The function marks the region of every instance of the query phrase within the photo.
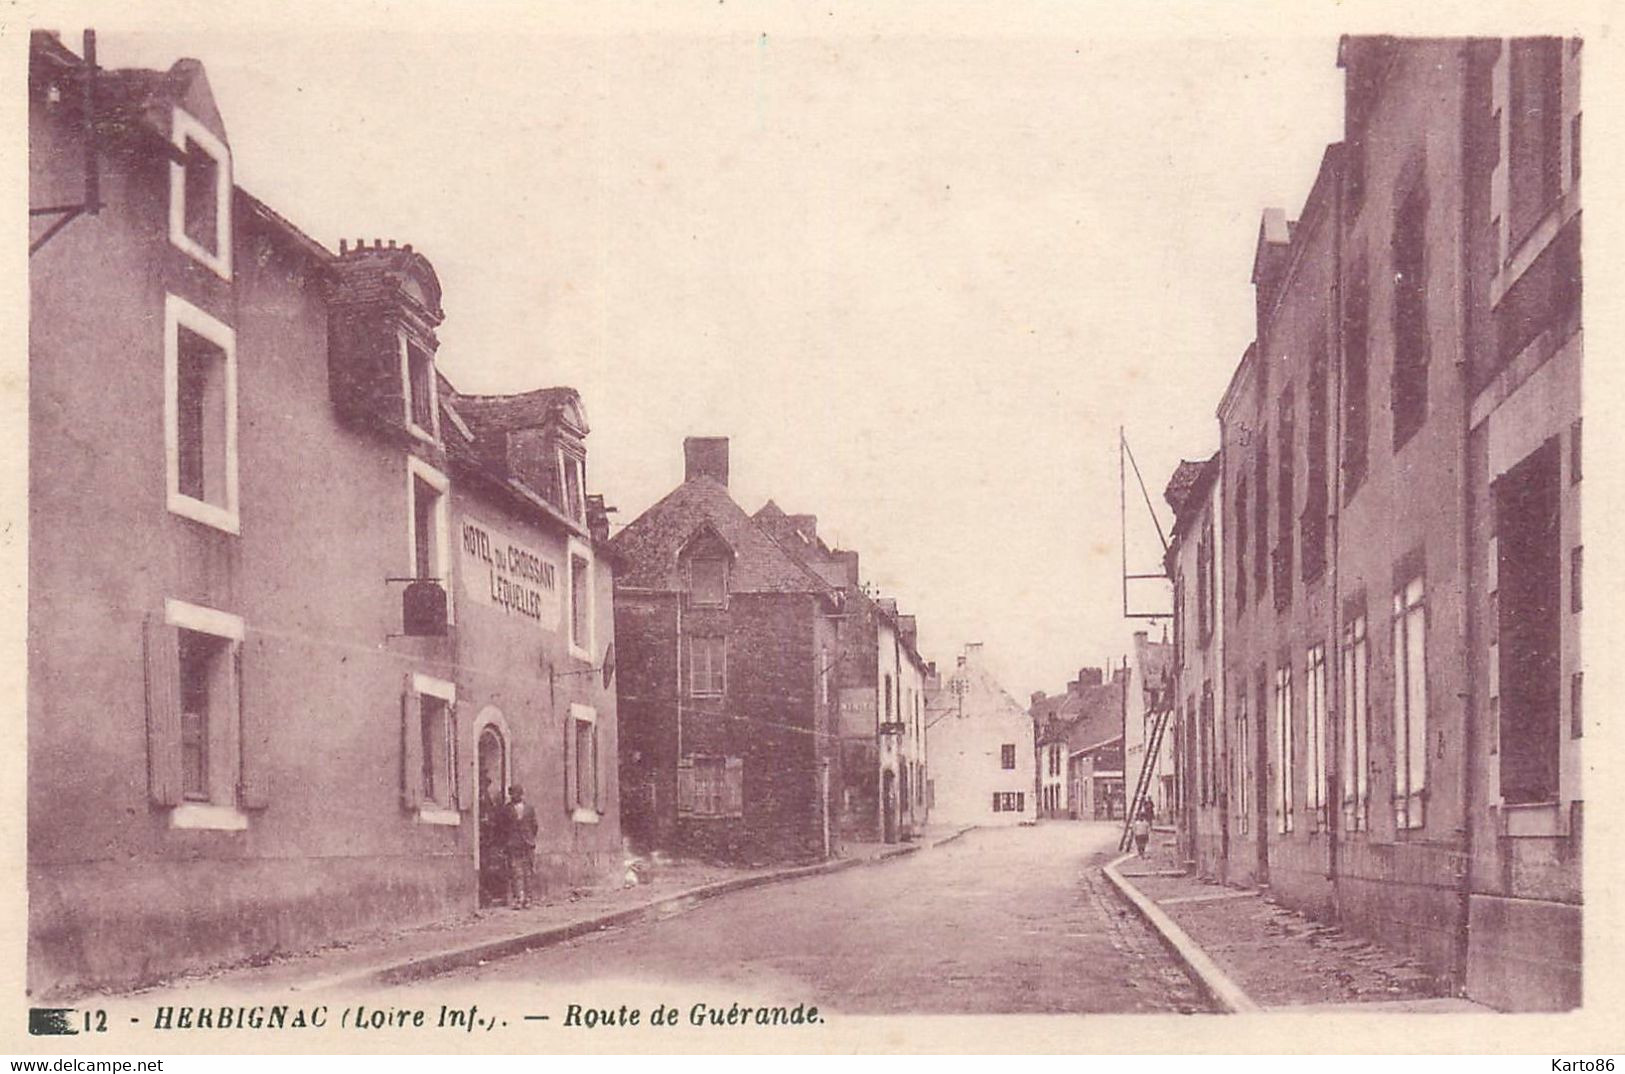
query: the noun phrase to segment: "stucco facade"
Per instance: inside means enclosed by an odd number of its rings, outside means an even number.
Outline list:
[[[36,994],[136,984],[189,968],[301,949],[381,925],[433,920],[477,905],[479,735],[489,727],[502,736],[506,779],[527,784],[543,822],[539,868],[546,883],[584,883],[618,866],[619,837],[613,766],[602,767],[588,809],[563,809],[565,714],[590,715],[600,758],[615,756],[615,698],[594,675],[570,675],[603,655],[570,651],[568,611],[579,599],[598,638],[612,635],[612,572],[580,511],[573,517],[478,457],[485,441],[456,431],[450,385],[432,374],[440,285],[426,259],[394,244],[335,256],[230,182],[229,142],[199,63],[184,60],[169,72],[108,72],[100,89],[107,116],[97,143],[103,205],[55,234],[31,259],[29,579],[29,981]],[[58,201],[80,181],[83,118],[72,104],[79,59],[49,37],[36,37],[30,75],[31,203]],[[477,579],[452,547],[465,521],[500,528],[559,568],[551,621],[523,620],[468,596]],[[407,339],[427,354],[426,409],[408,410],[411,386],[393,381],[396,408],[344,410],[334,388],[354,356],[334,333],[345,302],[369,304],[396,325],[378,344],[404,356]],[[405,637],[402,581],[426,581],[445,596],[445,632]],[[199,184],[164,147],[210,146]],[[378,287],[363,298],[347,268],[362,264]],[[566,565],[571,549],[589,564],[573,592]],[[176,197],[211,205],[206,217],[186,216]],[[415,478],[431,489],[418,521]]]
[[[934,795],[932,815],[936,821],[951,825],[999,826],[1031,822],[1037,817],[1035,797],[1036,774],[1033,723],[1028,713],[1000,686],[988,668],[979,643],[967,645],[931,702],[926,730]]]

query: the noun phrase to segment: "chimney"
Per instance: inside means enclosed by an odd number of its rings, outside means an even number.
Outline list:
[[[844,550],[836,550],[833,554],[836,560],[842,564],[845,569],[845,586],[854,589],[860,588],[859,555],[856,551]]]
[[[1031,693],[1030,698],[1030,711],[1036,716],[1048,698],[1045,691],[1039,690]]]
[[[729,441],[727,437],[689,437],[684,439],[685,469],[685,483],[703,475],[709,477],[726,487],[728,483],[729,465]]]
[[[1103,679],[1103,669],[1094,667],[1084,667],[1079,669],[1077,681],[1080,687],[1102,685]]]

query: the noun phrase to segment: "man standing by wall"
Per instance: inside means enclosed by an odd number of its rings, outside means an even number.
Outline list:
[[[509,788],[508,825],[508,862],[511,884],[510,905],[516,909],[528,908],[532,892],[535,844],[537,839],[538,823],[534,808],[525,800],[522,786],[514,785]]]

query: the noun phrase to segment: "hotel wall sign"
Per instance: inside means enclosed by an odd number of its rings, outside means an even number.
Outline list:
[[[544,629],[557,630],[560,624],[561,606],[559,592],[561,565],[537,551],[480,522],[465,519],[461,524],[462,573],[466,592],[476,602],[504,610],[507,614],[531,620]]]

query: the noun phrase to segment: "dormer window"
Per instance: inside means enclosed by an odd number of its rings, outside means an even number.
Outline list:
[[[229,150],[221,140],[188,113],[178,109],[173,114],[171,141],[179,152],[179,159],[170,163],[169,233],[173,244],[226,280],[231,278],[231,203],[232,181]]]
[[[584,469],[584,460],[568,451],[560,451],[562,506],[571,519],[581,522],[585,520]]]
[[[407,426],[413,434],[432,442],[439,441],[437,394],[433,357],[429,350],[418,343],[403,336],[400,343]]]
[[[720,606],[724,604],[727,590],[727,560],[720,556],[696,557],[690,561],[690,603],[696,605]]]

